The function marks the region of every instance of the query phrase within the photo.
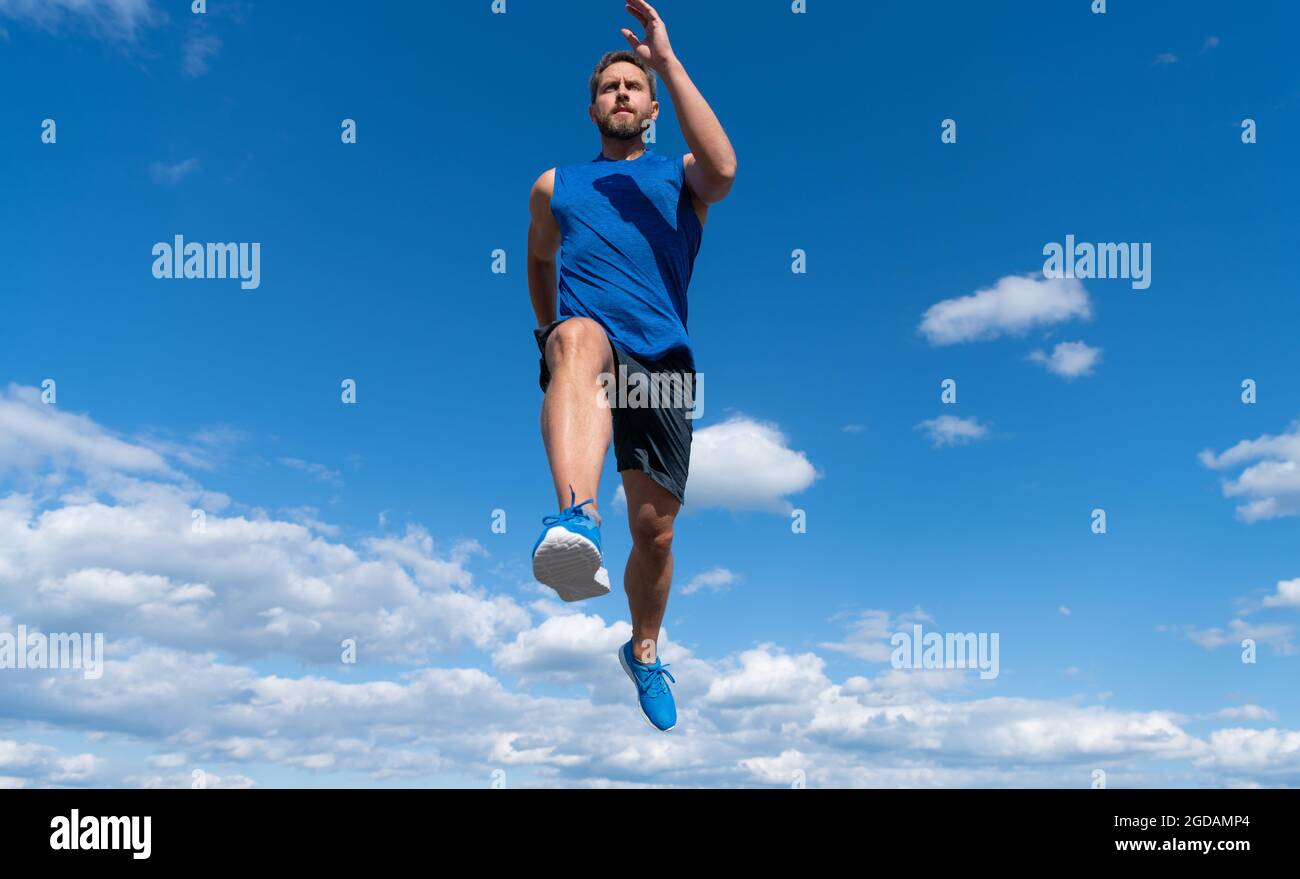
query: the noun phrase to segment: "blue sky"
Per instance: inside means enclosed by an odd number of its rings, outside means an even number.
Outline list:
[[[1292,785],[1300,781],[1300,705],[1295,697],[1300,446],[1293,252],[1300,77],[1291,58],[1296,12],[1287,3],[1123,2],[1096,16],[1086,2],[847,4],[658,3],[677,53],[725,126],[740,159],[735,192],[711,211],[690,292],[690,332],[706,388],[661,655],[677,675],[683,722],[665,747],[637,717],[613,650],[627,635],[620,576],[628,547],[611,454],[600,493],[613,595],[564,607],[531,581],[528,553],[552,494],[536,423],[541,400],[524,263],[528,187],[545,168],[591,160],[600,144],[586,114],[586,76],[630,20],[618,2],[478,2],[373,6],[217,3],[197,17],[183,3],[0,1],[0,164],[9,169],[0,220],[7,255],[0,374],[0,623],[107,633],[111,662],[102,681],[31,671],[0,693],[0,780],[16,785],[187,785],[195,767],[230,785],[482,785],[500,767],[511,784],[787,785],[796,771],[811,785],[1086,786],[1100,767],[1113,785]],[[931,631],[1000,633],[1000,677],[892,670],[888,642],[917,618]],[[261,284],[152,278],[152,245],[181,234],[189,241],[261,242]],[[1071,233],[1081,242],[1150,242],[1153,281],[1043,279],[1043,247]],[[653,150],[687,152],[667,94]],[[192,508],[209,513],[207,550],[186,544]],[[337,662],[339,637],[360,639],[361,663]],[[958,310],[969,317],[949,338],[928,332]],[[342,379],[358,381],[357,405],[339,402]],[[1258,662],[1240,662],[1242,638],[1259,641]],[[43,379],[58,382],[53,407],[36,399]],[[791,533],[789,509],[807,511],[807,533]],[[357,120],[358,143],[340,143],[342,119]],[[957,381],[957,403],[940,403],[942,380]],[[1258,143],[1241,143],[1245,118],[1257,120]],[[491,533],[492,510],[507,511],[507,533]],[[57,143],[40,142],[44,118],[56,120]],[[1107,534],[1091,532],[1093,509],[1106,510]],[[807,252],[807,273],[790,271],[793,250]],[[1258,402],[1241,403],[1245,378],[1257,382]],[[957,143],[939,139],[947,118],[957,120]],[[707,573],[725,589],[685,587]]]

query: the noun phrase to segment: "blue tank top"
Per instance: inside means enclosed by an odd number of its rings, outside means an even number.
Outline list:
[[[551,208],[563,235],[558,264],[558,317],[587,317],[601,324],[614,345],[641,359],[658,360],[671,352],[693,368],[693,358],[687,334],[687,291],[703,230],[685,181],[682,157],[666,158],[648,150],[634,160],[609,160],[601,154],[590,163],[556,168]]]

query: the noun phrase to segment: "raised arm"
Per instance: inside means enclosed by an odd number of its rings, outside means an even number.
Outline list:
[[[717,117],[696,87],[673,52],[664,23],[652,6],[644,0],[627,0],[626,9],[645,27],[645,37],[640,41],[631,30],[623,27],[622,32],[634,51],[658,73],[672,99],[684,137],[693,152],[685,157],[685,171],[687,183],[698,198],[708,205],[720,201],[730,192],[735,178],[737,163],[735,152]]]
[[[549,205],[554,189],[554,169],[550,169],[537,179],[530,193],[530,222],[528,236],[527,274],[531,302],[539,326],[545,326],[556,319],[556,301],[557,291],[556,258],[561,242],[561,232]]]

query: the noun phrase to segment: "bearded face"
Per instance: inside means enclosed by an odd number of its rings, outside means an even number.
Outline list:
[[[599,119],[599,127],[603,135],[620,140],[630,140],[641,135],[645,128],[644,120],[650,118],[648,113],[637,112],[634,108],[625,105],[621,105],[610,110]]]
[[[611,65],[603,72],[592,109],[592,115],[602,134],[609,138],[626,141],[640,136],[654,115],[656,106],[650,95],[649,81],[645,73],[635,65],[624,62],[619,62]]]

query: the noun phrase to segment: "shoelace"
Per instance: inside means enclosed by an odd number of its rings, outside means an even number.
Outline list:
[[[652,697],[662,695],[669,691],[663,680],[664,675],[675,684],[675,679],[671,673],[667,671],[668,664],[661,664],[657,658],[653,666],[639,668],[638,683],[643,693]]]
[[[579,504],[575,504],[576,495],[570,485],[571,493],[571,506],[563,511],[558,515],[552,515],[544,516],[543,521],[544,526],[550,527],[572,519],[579,515],[587,515],[581,508],[589,504],[594,503],[594,499],[590,499]]]

